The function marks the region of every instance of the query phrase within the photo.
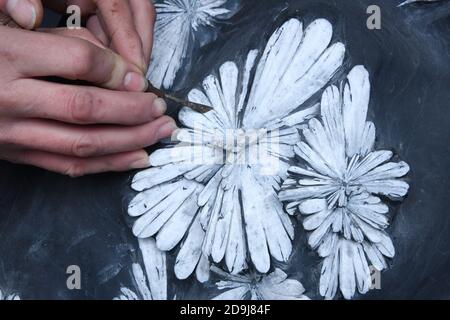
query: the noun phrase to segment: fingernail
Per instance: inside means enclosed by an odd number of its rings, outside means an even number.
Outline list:
[[[157,113],[157,114],[162,115],[166,112],[167,108],[167,105],[164,99],[160,98],[156,98],[153,103],[153,105]]]
[[[170,136],[174,131],[178,129],[178,128],[175,123],[176,122],[170,121],[160,127],[157,133],[157,135],[158,139],[162,139]]]
[[[132,162],[129,166],[130,169],[139,169],[146,168],[150,166],[149,157],[147,153],[143,151],[142,153],[144,153],[138,159]]]
[[[146,90],[147,86],[147,82],[145,78],[140,74],[135,72],[131,72],[127,73],[124,79],[124,85],[127,90],[132,91],[137,91],[141,92]]]
[[[33,5],[29,1],[25,0],[8,0],[6,5],[6,9],[10,16],[19,24],[23,27],[28,29],[32,29],[35,25],[37,16],[36,11]]]

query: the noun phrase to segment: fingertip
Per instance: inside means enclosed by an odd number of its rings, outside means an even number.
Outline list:
[[[128,169],[142,169],[147,168],[150,166],[149,155],[143,150],[136,152],[135,156],[133,158],[130,162],[128,166]]]
[[[169,119],[169,120],[160,126],[158,130],[157,131],[157,135],[156,133],[158,140],[160,140],[166,138],[172,135],[178,128],[174,120],[170,118]]]
[[[167,110],[167,104],[164,99],[160,98],[156,98],[153,103],[153,106],[155,110],[155,114],[158,116],[160,116],[164,115]]]
[[[142,74],[132,71],[126,74],[124,78],[124,86],[128,91],[132,91],[141,92],[146,90],[147,88],[147,82],[145,78],[144,78]]]
[[[24,29],[34,29],[39,25],[42,20],[43,10],[41,5],[35,3],[28,0],[8,0],[6,3],[6,11],[14,20],[17,23]]]

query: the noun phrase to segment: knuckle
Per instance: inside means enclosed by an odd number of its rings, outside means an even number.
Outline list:
[[[101,153],[101,146],[97,138],[96,140],[93,135],[86,134],[82,134],[79,138],[75,140],[72,146],[72,154],[78,157],[82,158],[87,157],[94,156]]]
[[[73,79],[81,79],[84,75],[89,74],[94,67],[95,55],[95,51],[91,45],[87,41],[81,40],[77,40],[75,46],[70,50],[71,54],[71,59],[73,74]]]
[[[91,92],[82,90],[84,91],[76,91],[68,101],[68,108],[69,112],[72,117],[76,122],[85,123],[95,121],[94,116],[94,112],[95,108],[94,103],[95,99],[93,94]]]

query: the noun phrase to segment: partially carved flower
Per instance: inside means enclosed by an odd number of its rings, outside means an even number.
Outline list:
[[[379,272],[386,267],[385,257],[394,257],[395,251],[391,240],[384,230],[389,224],[386,215],[389,209],[376,195],[385,196],[393,200],[397,200],[406,195],[409,187],[407,183],[399,179],[408,173],[410,167],[404,162],[389,162],[393,156],[392,151],[374,151],[375,127],[373,123],[366,120],[370,94],[370,85],[368,73],[362,66],[357,66],[349,74],[342,93],[336,86],[331,86],[324,92],[321,102],[321,119],[312,119],[303,133],[304,140],[295,147],[295,152],[302,160],[301,165],[289,168],[290,175],[279,194],[280,199],[287,202],[287,210],[291,212],[298,207],[301,213],[307,216],[302,223],[307,231],[312,231],[309,237],[309,243],[312,248],[317,249],[320,256],[324,258],[320,283],[320,293],[327,298],[334,297],[339,283],[340,289],[344,297],[348,299],[354,295],[356,286],[361,293],[368,292],[371,283],[368,259]]]
[[[20,300],[20,299],[19,295],[15,294],[5,294],[0,288],[0,301],[3,300]]]
[[[223,261],[230,272],[236,274],[245,269],[250,261],[260,273],[269,272],[271,256],[279,261],[287,261],[291,253],[294,231],[289,217],[284,211],[276,193],[287,172],[287,160],[294,156],[293,148],[299,139],[297,127],[314,116],[318,110],[317,106],[310,106],[306,102],[327,84],[343,62],[345,48],[341,42],[330,45],[332,38],[332,26],[328,21],[321,19],[314,21],[305,30],[300,20],[292,19],[285,23],[272,34],[262,55],[255,50],[250,52],[242,67],[233,62],[225,62],[220,68],[218,74],[206,77],[201,88],[192,90],[189,94],[189,100],[212,106],[215,110],[203,115],[185,107],[179,114],[179,119],[187,128],[179,131],[176,137],[181,143],[154,152],[150,157],[150,162],[154,167],[139,173],[134,177],[132,187],[140,192],[129,206],[129,214],[137,219],[133,228],[134,234],[141,238],[156,237],[158,248],[165,251],[172,250],[178,243],[183,242],[176,261],[175,272],[178,278],[185,279],[197,268],[197,278],[204,282],[208,277],[210,259],[217,263]]]
[[[167,300],[167,285],[166,262],[165,254],[158,250],[153,239],[139,239],[139,245],[144,263],[144,270],[139,263],[134,263],[132,266],[132,281],[136,289],[134,291],[126,287],[122,287],[120,290],[120,294],[112,300]]]
[[[231,17],[235,12],[237,0],[159,0],[155,2],[157,17],[155,28],[154,44],[152,54],[152,59],[147,76],[154,86],[158,87],[171,88],[181,67],[187,60],[195,46],[202,46],[209,42],[214,35],[214,27],[215,22]]]
[[[298,281],[294,279],[288,279],[287,274],[280,269],[276,268],[272,273],[265,275],[261,275],[256,273],[243,275],[231,275],[213,266],[212,270],[224,279],[216,283],[217,288],[225,291],[213,300],[244,300],[248,299],[255,300],[310,300],[304,294],[305,290],[302,284]]]

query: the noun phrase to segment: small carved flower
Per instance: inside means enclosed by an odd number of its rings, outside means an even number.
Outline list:
[[[164,253],[157,249],[153,239],[139,239],[139,245],[143,259],[145,268],[145,272],[142,268],[140,264],[136,263],[132,264],[132,274],[134,285],[136,289],[134,291],[126,287],[121,287],[119,296],[116,297],[112,300],[167,300],[167,285],[166,262],[165,253]]]
[[[287,261],[291,253],[294,230],[289,217],[284,211],[276,193],[287,173],[288,165],[286,161],[294,156],[293,149],[299,138],[297,127],[317,114],[318,106],[311,106],[306,103],[312,96],[324,88],[342,64],[345,50],[343,43],[332,43],[332,25],[324,19],[315,20],[305,29],[298,19],[290,19],[273,33],[261,55],[255,50],[251,51],[241,67],[235,62],[226,62],[220,68],[217,75],[209,75],[203,82],[202,89],[193,89],[189,94],[189,100],[214,107],[214,111],[202,115],[188,108],[181,109],[179,119],[186,128],[179,131],[176,136],[180,143],[154,152],[150,157],[151,168],[136,174],[131,187],[140,192],[130,204],[128,213],[137,219],[132,230],[137,237],[144,238],[155,236],[158,248],[165,251],[172,250],[179,242],[183,243],[177,257],[175,271],[178,279],[186,279],[195,269],[199,280],[204,281],[208,279],[210,259],[216,263],[224,261],[230,273],[239,274],[251,262],[259,272],[266,273],[270,268],[272,257],[279,261]]]
[[[310,300],[304,295],[305,289],[299,281],[292,279],[288,279],[288,276],[282,270],[277,268],[272,273],[265,275],[261,275],[256,273],[243,275],[231,275],[213,266],[212,271],[216,273],[225,280],[215,283],[219,290],[227,290],[213,299],[216,300],[244,300],[248,299],[255,300]]]
[[[155,29],[154,43],[150,68],[147,75],[152,84],[158,87],[171,88],[179,70],[196,45],[202,46],[209,42],[213,36],[215,22],[231,17],[236,11],[236,0],[162,0],[155,3],[157,14]]]
[[[331,86],[324,92],[321,102],[321,119],[312,119],[303,133],[304,140],[296,146],[295,151],[302,161],[300,166],[294,166],[289,169],[290,175],[283,186],[278,198],[287,203],[287,210],[291,212],[298,207],[300,212],[307,216],[303,222],[304,228],[311,233],[308,240],[311,247],[318,250],[319,255],[324,258],[320,283],[320,293],[327,298],[334,297],[339,282],[340,289],[344,297],[348,299],[354,295],[356,286],[361,293],[368,292],[370,285],[370,274],[367,258],[379,272],[386,267],[385,256],[390,258],[394,256],[394,248],[391,240],[384,230],[389,224],[386,216],[389,208],[375,195],[381,195],[397,201],[406,195],[409,187],[407,183],[399,179],[408,173],[410,167],[404,162],[389,162],[393,156],[392,151],[374,151],[375,127],[373,123],[366,120],[370,94],[370,85],[368,73],[362,66],[357,66],[350,73],[342,93],[336,86]]]
[[[0,289],[0,301],[3,300],[20,300],[20,299],[19,295],[15,294],[9,294],[9,295],[5,293]]]

